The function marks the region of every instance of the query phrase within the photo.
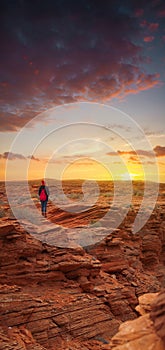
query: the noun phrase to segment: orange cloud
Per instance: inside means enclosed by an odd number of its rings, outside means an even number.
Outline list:
[[[146,157],[153,157],[153,156],[152,152],[144,150],[138,150],[136,151],[118,151],[119,154],[124,155],[130,155],[130,154],[138,156],[138,155]]]
[[[148,29],[153,32],[157,30],[159,27],[159,23],[149,23],[148,25]]]
[[[159,27],[159,23],[155,22],[153,23],[152,21],[151,23],[146,21],[147,20],[143,20],[140,24],[141,27],[145,28],[149,31],[152,32],[156,31]]]
[[[116,154],[116,152],[111,152],[107,153],[107,155],[112,156],[116,156],[118,152],[119,155],[131,155],[130,160],[135,161],[139,158],[136,157],[141,156],[146,157],[153,158],[154,156],[153,152],[145,150],[138,149],[140,150],[122,151],[118,150]],[[152,150],[154,151],[156,156],[158,157],[162,157],[165,156],[165,146],[162,146],[158,145]]]
[[[150,43],[148,42],[152,42],[155,38],[154,36],[146,36],[145,38],[144,36],[144,40],[143,38],[144,42]]]
[[[163,146],[157,145],[154,149],[154,151],[157,157],[161,157],[165,156],[165,146]]]
[[[132,157],[129,157],[129,162],[132,162],[139,163],[139,161],[138,157],[134,156],[130,156]]]

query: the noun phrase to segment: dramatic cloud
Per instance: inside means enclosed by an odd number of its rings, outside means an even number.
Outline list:
[[[135,163],[139,163],[139,158],[136,156],[132,156],[128,158],[130,159],[128,160],[131,164],[132,162]]]
[[[148,28],[149,30],[153,32],[156,31],[159,27],[159,23],[149,23]]]
[[[138,160],[138,156],[140,156],[152,158],[154,157],[154,154],[155,153],[156,156],[159,157],[165,156],[165,147],[157,145],[153,150],[154,152],[144,150],[139,150],[133,151],[135,150],[127,151],[122,151],[118,150],[117,153],[120,155],[130,155],[129,160],[133,161],[137,161]],[[110,152],[106,154],[110,156],[115,156],[118,155],[114,152]]]
[[[41,111],[42,112],[47,108],[44,108],[44,104],[43,103],[42,108],[38,106],[38,110],[36,112],[36,107],[32,105],[29,107],[24,107],[24,111],[20,110],[22,109],[14,106],[4,105],[2,108],[2,112],[0,115],[0,132],[11,131],[18,131],[18,130],[26,125],[27,127],[27,123],[30,122],[29,128],[30,127],[37,122],[39,118],[35,119],[35,115],[36,117]],[[45,123],[44,116],[41,112],[40,116],[40,121]]]
[[[15,160],[25,160],[29,158],[32,160],[37,161],[38,161],[40,160],[32,155],[32,156],[25,157],[24,155],[10,152],[5,152],[2,154],[0,154],[0,158],[2,159]]]
[[[23,155],[10,152],[4,152],[1,156],[2,158],[10,160],[14,160],[18,159],[21,160],[19,159],[24,160],[26,159]]]
[[[153,41],[155,38],[154,36],[148,36],[144,37],[144,42],[148,42],[148,43]]]
[[[138,150],[136,151],[118,151],[119,154],[124,155],[134,155],[138,156],[138,155],[146,157],[152,157],[154,156],[152,152],[150,151],[142,150]]]
[[[140,26],[146,29],[150,32],[155,32],[159,27],[159,23],[156,23],[148,22],[145,20],[143,20],[140,24]]]
[[[140,8],[138,1],[127,1],[124,5],[122,0],[112,1],[94,1],[90,0],[68,1],[64,0],[40,2],[18,1],[11,2],[7,0],[1,9],[2,36],[1,41],[1,95],[4,108],[1,118],[1,131],[15,131],[22,126],[43,108],[48,108],[61,104],[83,100],[104,102],[115,97],[120,98],[128,94],[134,94],[151,88],[159,83],[160,78],[158,73],[145,71],[143,64],[146,60],[141,43],[153,41],[154,37],[151,33],[159,29],[159,23],[142,18],[149,11],[150,7],[145,1],[140,1]],[[155,10],[161,12],[162,8],[157,5],[152,5],[153,15]],[[143,33],[143,29],[147,30],[151,34]],[[144,23],[144,29],[139,23]]]
[[[165,156],[165,146],[159,146],[159,145],[155,147],[154,150],[155,153],[157,157],[161,157]]]
[[[141,155],[139,156],[153,157],[153,154],[149,151],[142,150],[132,151],[134,150],[130,151],[122,151],[118,150],[116,154],[116,152],[111,152],[107,153],[107,155],[112,156],[116,156],[118,152],[119,155],[131,155],[136,156]],[[131,158],[134,159],[135,161],[135,158]]]
[[[26,123],[30,121],[32,117],[31,113],[23,115],[25,116],[20,117],[16,114],[7,112],[3,112],[0,117],[0,131],[4,132],[5,131],[16,131],[23,127]]]
[[[29,156],[26,158],[28,158],[35,161],[40,161],[40,159],[35,157],[36,156],[31,155],[33,156]]]

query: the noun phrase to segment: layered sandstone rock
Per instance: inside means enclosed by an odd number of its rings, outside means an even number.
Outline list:
[[[143,349],[158,350],[164,350],[165,348],[165,291],[160,294],[156,293],[151,295],[152,294],[147,294],[139,298],[139,304],[138,311],[143,315],[137,319],[132,321],[128,321],[122,324],[119,328],[119,332],[112,338],[111,345],[111,349],[116,350],[132,350],[136,349],[139,350]]]
[[[72,338],[82,341],[96,337],[100,334],[104,336],[111,335],[117,330],[119,323],[113,316],[109,309],[102,301],[97,298],[92,296],[80,295],[80,294],[73,298],[65,304],[60,305],[56,300],[57,295],[54,295],[54,299],[50,300],[48,295],[46,300],[32,296],[31,294],[24,293],[21,288],[11,286],[11,287],[3,285],[0,289],[1,325],[12,329],[17,327],[20,332],[23,326],[32,333],[35,340],[39,343],[52,349],[56,343],[56,347],[60,347],[65,339],[65,341]]]
[[[0,349],[3,350],[46,350],[46,348],[45,348],[36,342],[32,336],[30,331],[28,330],[23,326],[19,329],[16,327],[10,327],[6,328],[4,327],[0,327]]]
[[[165,347],[165,292],[161,292],[154,301],[153,303],[151,312],[150,316],[152,320],[157,334],[163,341]]]
[[[0,349],[5,350],[15,349],[38,350],[49,349],[68,350],[105,350],[110,349],[109,343],[112,337],[117,331],[120,324],[124,321],[137,318],[137,312],[135,308],[138,303],[138,297],[147,292],[151,293],[160,291],[163,271],[163,258],[162,248],[164,243],[162,236],[154,234],[155,238],[154,244],[150,243],[149,235],[153,239],[153,232],[143,231],[143,233],[135,236],[123,229],[116,230],[95,246],[90,246],[85,248],[79,247],[72,249],[54,247],[40,241],[23,230],[16,220],[2,219],[0,226],[0,262],[1,266],[0,275],[1,286],[0,291],[0,306],[1,310],[0,329],[1,336]],[[150,252],[150,258],[153,263],[150,271],[146,258],[147,246]],[[148,328],[152,321],[149,319],[144,321]],[[141,308],[146,312],[144,299]]]

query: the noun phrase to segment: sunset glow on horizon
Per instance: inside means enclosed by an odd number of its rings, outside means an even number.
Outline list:
[[[165,182],[165,131],[164,127],[165,95],[165,47],[164,43],[165,31],[164,27],[165,12],[164,1],[126,1],[120,0],[108,2],[103,0],[102,2],[86,0],[75,2],[49,0],[39,5],[25,1],[11,2],[7,0],[4,4],[0,13],[3,33],[2,37],[1,74],[2,78],[0,82],[2,105],[0,129],[0,181],[48,178],[58,179],[91,178],[95,180],[144,181]]]

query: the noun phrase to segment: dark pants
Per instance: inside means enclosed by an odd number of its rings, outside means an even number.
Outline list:
[[[41,207],[42,213],[46,213],[47,205],[47,200],[45,201],[41,201]]]

